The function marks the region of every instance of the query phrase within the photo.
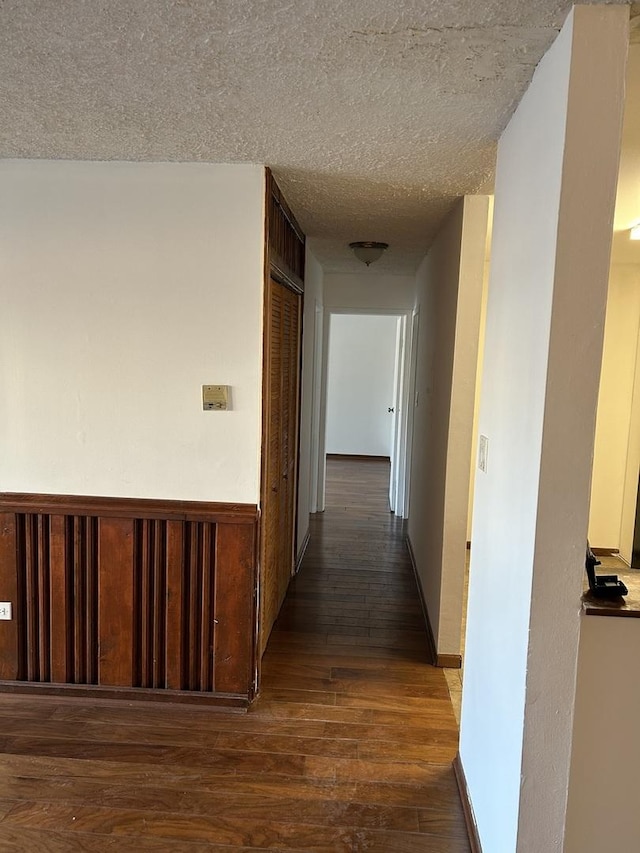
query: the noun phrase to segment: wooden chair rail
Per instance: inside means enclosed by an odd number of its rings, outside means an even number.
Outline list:
[[[71,515],[80,514],[104,517],[130,517],[161,518],[167,520],[183,520],[234,523],[246,523],[257,520],[259,512],[257,505],[248,504],[131,498],[45,494],[0,492],[0,512],[22,512]]]

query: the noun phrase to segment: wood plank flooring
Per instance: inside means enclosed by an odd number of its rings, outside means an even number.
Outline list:
[[[313,519],[311,541],[301,571],[292,584],[264,658],[261,697],[246,715],[199,708],[0,695],[0,851],[199,851],[247,851],[409,853],[466,853],[470,850],[451,765],[457,746],[457,729],[443,673],[426,664],[427,648],[416,591],[403,539],[402,524],[388,513],[386,496],[387,464],[330,460],[326,513]]]

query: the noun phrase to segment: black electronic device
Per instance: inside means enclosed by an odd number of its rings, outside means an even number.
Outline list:
[[[628,590],[625,584],[619,579],[617,575],[597,575],[594,567],[602,563],[596,558],[587,541],[586,558],[585,566],[591,593],[596,597],[609,599],[627,595]]]

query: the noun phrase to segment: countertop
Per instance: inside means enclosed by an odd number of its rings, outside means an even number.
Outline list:
[[[582,597],[584,612],[589,615],[633,617],[640,618],[640,570],[630,568],[623,560],[613,554],[612,556],[599,556],[602,565],[596,567],[596,574],[617,574],[627,587],[629,591],[628,595],[611,600],[595,598],[589,591],[585,573],[585,591]]]

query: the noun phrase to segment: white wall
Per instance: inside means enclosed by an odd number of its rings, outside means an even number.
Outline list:
[[[463,583],[466,553],[469,473],[478,352],[478,346],[488,208],[488,196],[475,196],[460,201],[447,219],[418,271],[416,309],[419,313],[418,349],[408,532],[429,615],[438,654],[460,654]]]
[[[482,373],[483,366],[488,290],[490,264],[488,257],[489,246],[487,246],[483,278],[483,286],[480,319],[480,330],[478,346],[478,360],[476,372],[476,383],[472,439],[472,449],[470,463],[470,481],[467,526],[467,539],[470,543],[471,537],[473,513],[473,503],[478,444],[478,428],[480,408]],[[490,240],[491,224],[493,213],[493,196],[490,196],[488,217],[489,225],[486,239]]]
[[[323,298],[323,269],[307,245],[305,267],[305,282],[302,351],[301,402],[299,458],[297,535],[297,550],[299,556],[309,529],[309,515],[312,503],[311,491],[313,482],[312,465],[313,430],[318,428],[313,422],[314,394],[319,391],[314,385],[318,371],[316,361],[317,347],[316,335],[322,335],[322,328],[316,328],[321,316]]]
[[[399,319],[393,316],[333,314],[330,320],[327,389],[326,453],[371,455],[391,457],[394,419],[395,415],[387,410],[395,407],[394,383],[396,372],[397,343]]]
[[[261,325],[262,319],[264,169],[257,166],[233,165],[5,161],[0,163],[0,467],[0,491],[12,491],[240,502],[258,502],[261,416]],[[201,384],[230,384],[233,410],[226,412],[202,412]]]
[[[628,853],[638,849],[640,834],[640,811],[638,807],[638,788],[640,781],[640,739],[637,735],[640,704],[640,681],[635,675],[640,657],[640,620],[633,618],[582,616],[581,623],[571,768],[564,853]]]
[[[623,489],[622,512],[620,532],[620,556],[630,565],[632,561],[636,514],[638,499],[638,483],[640,467],[640,336],[639,334],[634,378],[629,426],[626,463]]]
[[[640,323],[640,267],[630,264],[614,264],[611,268],[608,293],[602,366],[598,402],[589,524],[589,538],[592,546],[626,550],[621,539],[621,524],[630,433],[632,404]],[[633,486],[637,494],[637,468]],[[628,543],[628,536],[623,540]]]
[[[628,11],[623,7],[575,6],[556,42],[538,66],[532,82],[499,142],[486,337],[479,432],[489,438],[488,469],[476,477],[460,752],[483,847],[492,853],[560,851],[563,845],[579,623],[594,430],[622,110]]]
[[[374,267],[369,269],[363,266],[363,272],[359,274],[326,274],[324,281],[324,304],[327,309],[338,309],[346,311],[350,309],[389,312],[408,310],[413,308],[415,300],[415,276],[401,275],[377,274]]]

